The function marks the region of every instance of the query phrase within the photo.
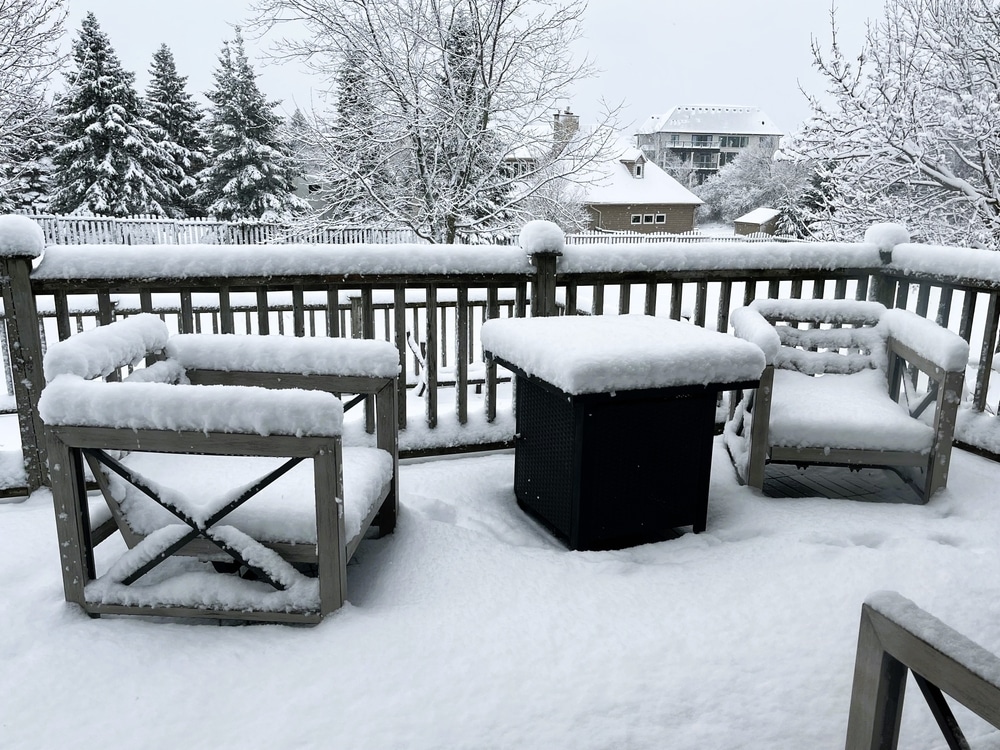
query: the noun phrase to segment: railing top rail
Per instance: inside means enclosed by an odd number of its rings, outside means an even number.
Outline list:
[[[39,289],[75,288],[84,289],[98,282],[130,282],[163,287],[172,285],[203,286],[220,283],[234,287],[259,285],[262,280],[281,280],[290,283],[319,283],[331,280],[369,282],[383,279],[387,283],[410,277],[433,279],[466,279],[470,277],[525,277],[533,272],[529,259],[519,247],[449,245],[304,245],[235,245],[231,246],[167,245],[106,246],[102,245],[66,246],[49,246],[32,275],[32,285]]]

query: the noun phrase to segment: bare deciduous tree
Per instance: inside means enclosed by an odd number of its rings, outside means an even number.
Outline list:
[[[584,3],[575,0],[257,0],[258,29],[273,31],[287,22],[297,22],[307,30],[304,36],[281,38],[276,55],[296,59],[323,75],[333,91],[348,64],[354,86],[363,87],[364,97],[354,97],[365,110],[346,118],[342,105],[335,117],[315,128],[324,161],[324,174],[309,178],[327,186],[325,219],[348,218],[358,204],[358,190],[372,214],[408,227],[433,242],[453,242],[458,236],[507,227],[518,222],[528,197],[591,163],[600,154],[607,127],[553,143],[552,111],[567,96],[570,85],[590,73],[589,61],[574,61],[570,47],[577,37]],[[510,168],[515,156],[527,153],[531,158],[517,160],[519,169]]]
[[[844,228],[854,226],[859,234],[871,220],[901,220],[925,240],[997,247],[1000,241],[1000,2],[994,0],[887,0],[883,17],[869,27],[866,40],[857,58],[851,61],[838,44],[836,18],[831,11],[833,37],[828,51],[813,41],[814,61],[828,83],[829,102],[810,96],[813,118],[792,148],[829,165],[836,178],[838,200],[828,221],[830,235],[851,236]]]

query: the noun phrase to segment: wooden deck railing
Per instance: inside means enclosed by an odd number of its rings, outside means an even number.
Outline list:
[[[862,609],[846,743],[847,750],[892,750],[898,743],[907,673],[911,671],[950,749],[969,748],[968,744],[944,696],[944,692],[1000,730],[1000,658],[971,641],[901,596],[892,592],[881,592],[870,597]]]
[[[138,311],[158,312],[178,332],[208,331],[382,338],[394,342],[403,356],[399,421],[404,436],[421,432],[419,450],[441,452],[499,445],[511,436],[484,428],[497,418],[498,372],[483,359],[477,331],[485,319],[501,316],[637,313],[665,315],[726,332],[731,309],[759,297],[872,298],[930,315],[959,331],[980,355],[976,377],[969,382],[971,412],[985,413],[998,397],[989,393],[992,357],[997,345],[1000,254],[952,247],[956,255],[975,254],[975,262],[949,263],[942,249],[911,245],[883,248],[863,243],[729,243],[566,246],[561,255],[526,256],[518,247],[397,245],[384,246],[316,245],[236,246],[205,249],[177,246],[49,246],[33,271],[30,258],[3,257],[4,301],[28,486],[34,488],[44,483],[44,449],[35,405],[42,382],[40,363],[45,339],[60,338]],[[983,417],[970,441],[959,428],[959,440],[987,454],[1000,456],[1000,421]],[[420,417],[406,411],[406,386],[426,383]],[[454,434],[447,434],[440,423],[444,396],[454,403]],[[470,393],[483,403],[471,424]]]

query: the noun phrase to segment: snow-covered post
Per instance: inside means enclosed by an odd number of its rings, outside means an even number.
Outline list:
[[[42,254],[45,243],[43,231],[37,223],[23,215],[0,216],[0,280],[11,358],[11,365],[20,431],[23,457],[29,492],[45,484],[47,473],[43,426],[38,413],[38,398],[43,384],[42,363],[42,345],[35,299],[31,290],[30,279],[32,260]]]
[[[887,266],[892,260],[892,250],[896,245],[910,243],[910,234],[904,226],[892,223],[875,223],[866,231],[864,239],[866,243],[875,245],[878,249],[881,263]],[[880,302],[887,307],[892,307],[894,303],[894,285],[888,281],[882,274],[873,277],[869,293],[869,300]]]
[[[561,256],[565,243],[565,234],[555,223],[542,220],[533,220],[524,225],[520,234],[519,245],[526,252],[535,268],[535,276],[532,284],[531,299],[531,317],[553,316],[558,314],[556,302],[556,281],[557,259]]]

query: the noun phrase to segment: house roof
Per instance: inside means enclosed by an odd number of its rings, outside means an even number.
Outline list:
[[[625,162],[635,161],[643,155],[632,145],[614,149],[612,158],[594,164],[585,174],[578,177],[584,196],[582,201],[589,204],[610,205],[635,205],[654,204],[701,205],[703,201],[684,187],[680,183],[651,161],[645,161],[642,178],[635,177]]]
[[[664,114],[650,116],[640,127],[638,132],[643,134],[660,132],[696,134],[722,134],[767,135],[779,136],[784,135],[773,122],[767,114],[757,107],[730,105],[681,105],[673,108]]]
[[[775,218],[780,214],[779,210],[764,207],[760,207],[741,216],[733,221],[740,223],[763,224]]]

